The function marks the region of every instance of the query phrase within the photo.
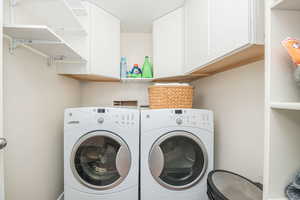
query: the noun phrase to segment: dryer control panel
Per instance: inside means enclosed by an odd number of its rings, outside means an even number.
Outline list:
[[[170,126],[184,126],[200,128],[208,129],[212,130],[213,128],[213,114],[212,112],[208,110],[190,109],[163,109],[161,110],[143,110],[141,115],[141,119],[147,121],[146,125],[147,124],[151,124],[151,127],[149,125],[149,129],[152,127],[152,129],[155,128],[160,128]]]

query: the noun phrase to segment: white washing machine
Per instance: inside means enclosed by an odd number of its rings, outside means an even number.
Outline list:
[[[97,200],[101,199],[110,200],[138,200],[138,194],[139,182],[138,178],[139,172],[139,121],[140,113],[138,110],[130,109],[108,108],[75,108],[65,110],[64,143],[64,189],[65,191],[64,200]]]
[[[213,128],[213,115],[212,111],[191,109],[163,109],[161,110],[145,110],[141,111],[141,188],[141,200],[156,200],[160,199],[169,200],[208,200],[206,192],[207,188],[207,175],[213,168],[214,157],[213,148],[214,139]]]

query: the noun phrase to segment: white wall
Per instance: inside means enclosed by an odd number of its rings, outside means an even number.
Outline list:
[[[21,47],[16,50],[14,55],[8,54],[8,41],[5,40],[3,56],[4,60],[4,123],[5,134],[9,143],[5,153],[5,179],[7,200],[55,200],[63,190],[63,120],[64,108],[76,106],[80,106],[80,82],[62,77],[56,75],[55,68],[46,66],[46,59],[31,52]]]
[[[137,100],[139,105],[148,105],[148,93],[147,89],[149,85],[148,83],[107,83],[87,82],[83,82],[81,85],[81,102],[82,106],[112,106],[114,100],[118,101],[133,100]]]
[[[264,129],[264,63],[263,61],[212,76],[207,78],[201,79],[193,83],[195,87],[195,107],[213,110],[215,115],[215,168],[220,169],[224,169],[236,172],[244,175],[254,180],[262,182],[263,172],[263,151]]]
[[[126,56],[128,64],[129,69],[131,69],[133,65],[134,64],[138,64],[142,69],[142,66],[144,62],[144,56],[148,56],[152,57],[153,53],[152,38],[152,34],[150,33],[122,33],[121,36],[121,56]]]

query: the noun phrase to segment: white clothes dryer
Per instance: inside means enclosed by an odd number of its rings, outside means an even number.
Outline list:
[[[213,170],[214,154],[213,113],[207,110],[187,109],[163,109],[159,110],[141,110],[141,178],[140,182],[141,186],[141,200],[151,200],[155,199],[172,200],[180,200],[184,199],[193,200],[207,200],[207,177],[209,172]]]

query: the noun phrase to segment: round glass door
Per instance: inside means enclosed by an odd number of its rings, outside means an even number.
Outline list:
[[[129,171],[131,163],[131,160],[129,148],[123,140],[114,134],[109,132],[103,131],[97,131],[95,132],[89,133],[80,138],[76,145],[74,146],[73,151],[71,158],[71,164],[73,173],[78,180],[83,184],[91,188],[96,189],[109,189],[114,187],[121,183],[127,175]]]
[[[192,186],[200,180],[204,174],[206,170],[207,166],[207,153],[204,145],[199,138],[190,133],[186,132],[176,131],[167,134],[163,136],[154,144],[152,149],[150,155],[149,163],[151,172],[154,178],[162,185],[170,189],[184,189]]]

